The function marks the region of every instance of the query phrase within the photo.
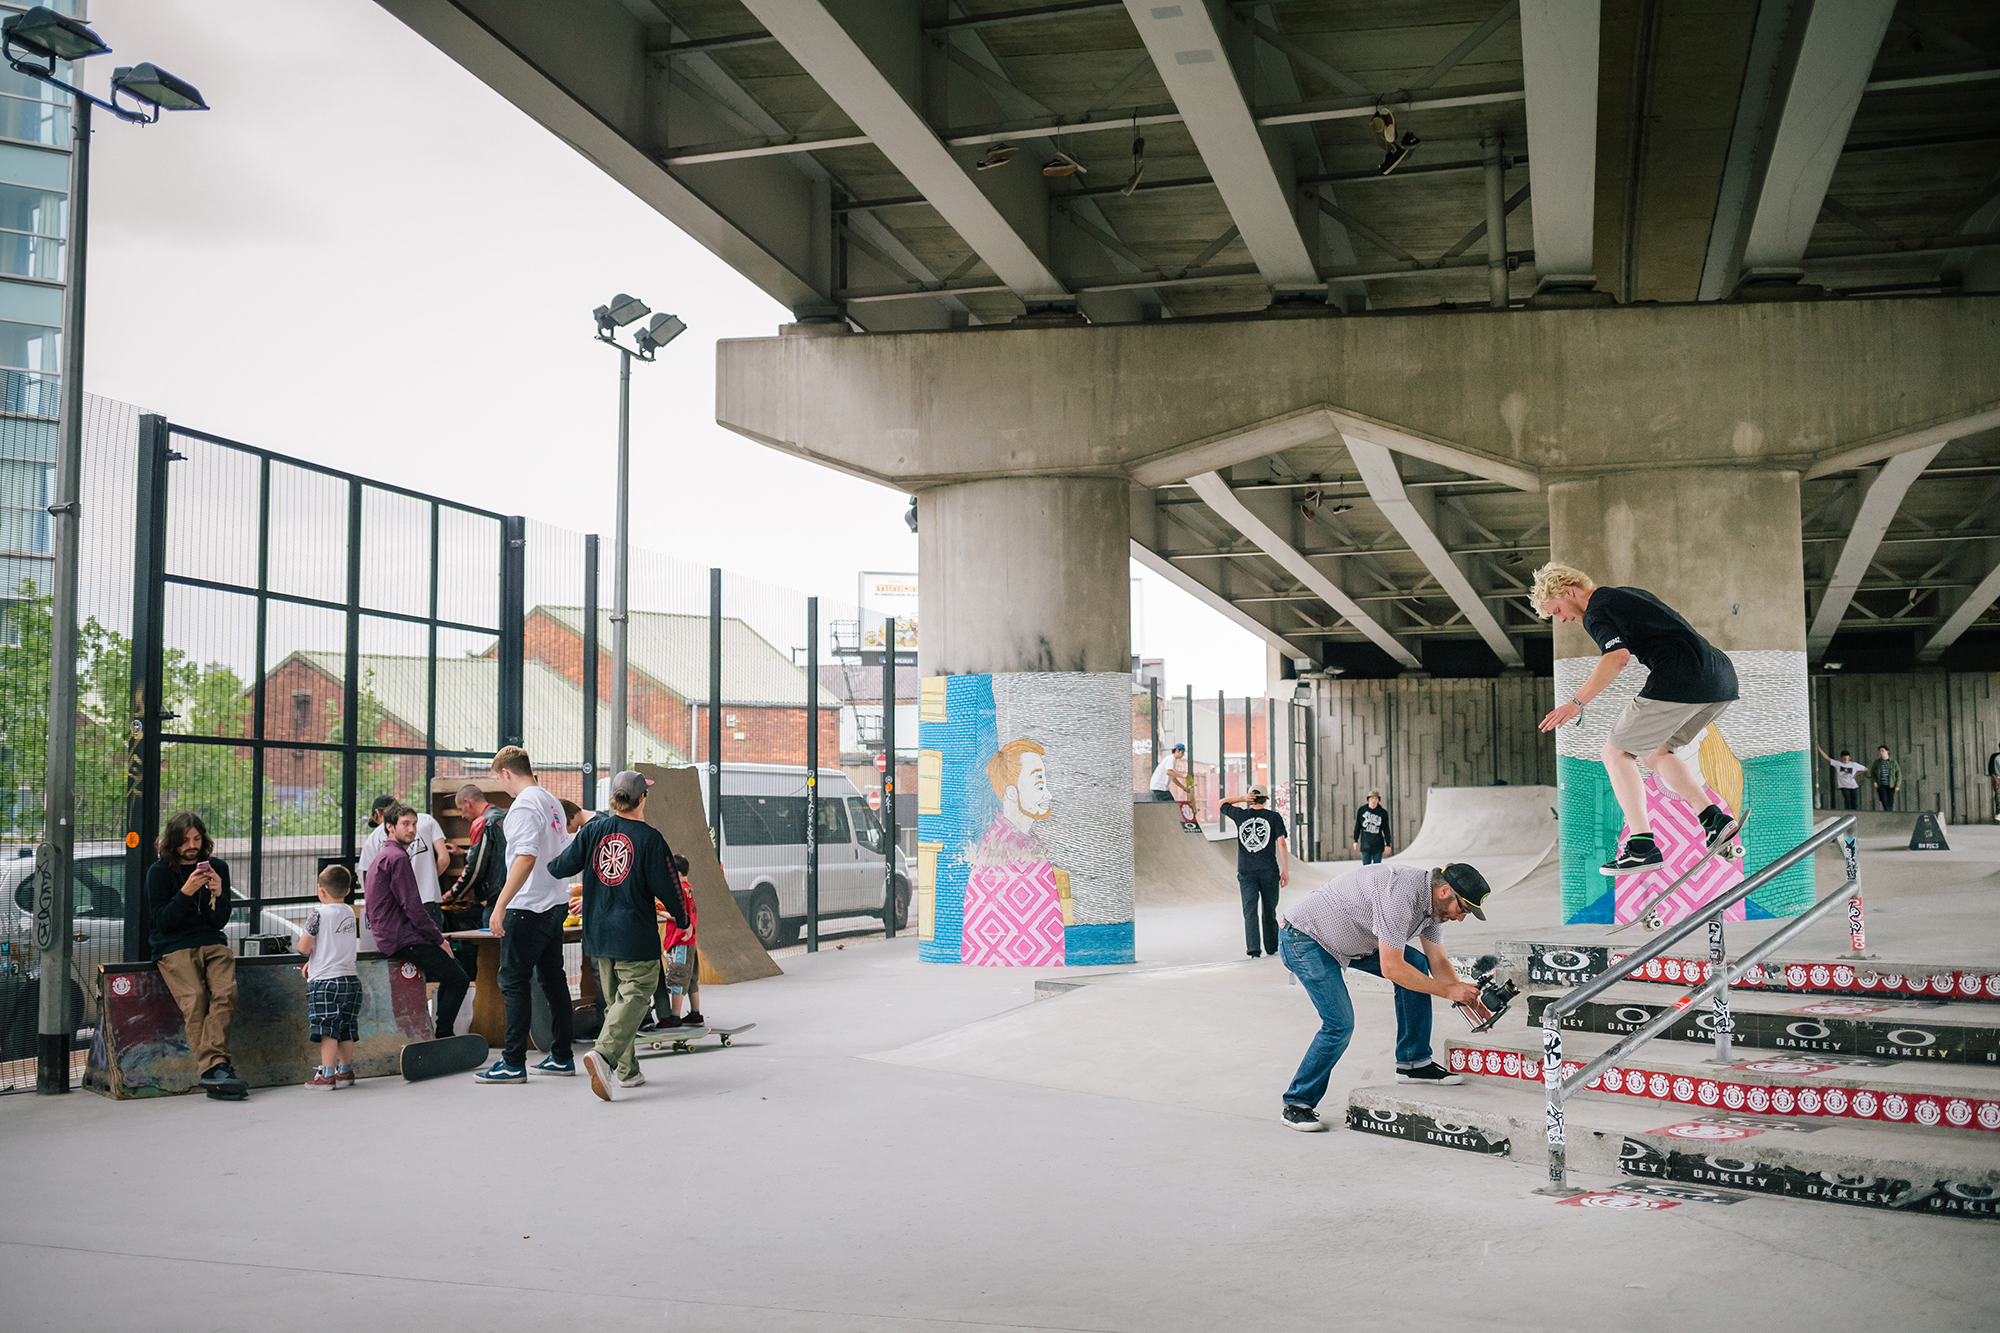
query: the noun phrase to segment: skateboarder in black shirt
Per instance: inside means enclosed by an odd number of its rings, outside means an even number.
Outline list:
[[[1289,857],[1284,816],[1264,807],[1268,795],[1262,786],[1253,786],[1248,794],[1222,800],[1221,815],[1238,825],[1238,877],[1243,913],[1247,955],[1254,959],[1265,953],[1277,956],[1279,943],[1277,910],[1280,889],[1289,883]],[[1260,946],[1260,904],[1261,908],[1261,951]],[[1246,801],[1251,808],[1241,809]]]
[[[1650,829],[1637,756],[1698,814],[1710,847],[1730,828],[1735,816],[1709,800],[1702,776],[1674,752],[1698,738],[1739,697],[1737,677],[1727,656],[1707,642],[1681,616],[1651,594],[1636,588],[1600,587],[1577,569],[1551,562],[1536,572],[1531,594],[1536,615],[1570,624],[1580,621],[1604,655],[1572,700],[1558,705],[1539,724],[1547,732],[1582,717],[1585,705],[1606,689],[1633,658],[1649,669],[1650,678],[1616,721],[1601,755],[1630,832],[1625,849],[1600,869],[1614,877],[1656,869],[1664,862]]]
[[[1382,862],[1385,854],[1393,850],[1389,842],[1389,813],[1381,802],[1379,792],[1371,790],[1364,806],[1357,809],[1353,833],[1354,848],[1365,865]]]

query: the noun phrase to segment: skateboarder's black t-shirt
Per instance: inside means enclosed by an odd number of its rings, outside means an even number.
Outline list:
[[[1738,700],[1737,678],[1729,658],[1706,641],[1684,618],[1650,593],[1638,588],[1600,587],[1592,592],[1581,624],[1604,654],[1623,648],[1649,669],[1650,677],[1638,697],[1676,703],[1712,703]]]
[[[1223,816],[1237,823],[1238,873],[1243,874],[1276,871],[1278,867],[1276,846],[1279,839],[1286,836],[1286,825],[1282,815],[1266,807],[1248,807],[1241,805],[1223,805]]]
[[[604,811],[593,817],[551,861],[549,871],[564,881],[581,875],[583,952],[593,959],[640,961],[659,956],[660,946],[655,903],[666,908],[683,930],[690,922],[669,845],[660,833],[644,821]]]
[[[1359,843],[1363,850],[1372,853],[1380,853],[1387,846],[1388,814],[1385,804],[1371,808],[1364,805],[1358,809],[1355,822],[1353,841]]]

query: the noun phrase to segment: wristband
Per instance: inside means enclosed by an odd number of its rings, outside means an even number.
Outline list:
[[[1586,704],[1579,698],[1573,695],[1571,702],[1577,706],[1580,712],[1586,708]]]

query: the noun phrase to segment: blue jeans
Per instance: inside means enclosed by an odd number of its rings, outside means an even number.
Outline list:
[[[1310,997],[1323,1022],[1282,1100],[1288,1104],[1316,1107],[1326,1092],[1332,1070],[1349,1043],[1354,1025],[1353,1010],[1339,962],[1307,934],[1286,924],[1281,931],[1280,956]],[[1398,1035],[1394,1053],[1398,1068],[1416,1067],[1431,1061],[1431,995],[1397,987],[1394,996]],[[1421,950],[1406,945],[1405,958],[1417,970],[1429,976],[1428,960]],[[1379,953],[1355,959],[1349,966],[1381,976]]]
[[[1382,849],[1378,848],[1371,851],[1364,846],[1361,852],[1361,861],[1364,866],[1382,862],[1384,853]]]

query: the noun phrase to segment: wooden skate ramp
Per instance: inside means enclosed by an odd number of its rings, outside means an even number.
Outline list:
[[[1410,846],[1387,860],[1392,863],[1435,867],[1454,861],[1470,863],[1479,870],[1495,893],[1508,889],[1527,877],[1554,852],[1557,842],[1557,788],[1548,786],[1497,786],[1489,787],[1432,788],[1427,791],[1423,822]]]
[[[662,833],[675,853],[688,858],[690,880],[699,917],[697,935],[701,984],[724,984],[783,974],[782,970],[759,943],[730,892],[709,833],[696,770],[691,767],[671,768],[641,762],[634,768],[653,781],[646,807],[647,821]]]
[[[1141,908],[1207,902],[1240,902],[1235,875],[1235,842],[1227,841],[1212,842],[1202,833],[1182,828],[1177,802],[1134,803],[1134,853],[1135,905]]]

